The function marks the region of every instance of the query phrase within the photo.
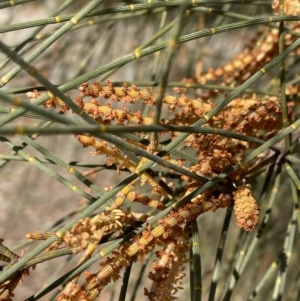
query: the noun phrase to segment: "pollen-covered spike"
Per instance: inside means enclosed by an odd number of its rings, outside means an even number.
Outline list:
[[[246,186],[241,186],[234,192],[233,193],[233,197],[235,202],[234,205],[234,209],[237,221],[237,225],[242,228],[246,231],[252,231],[258,222],[259,213],[258,206],[254,198],[253,198],[251,190]]]
[[[46,232],[38,231],[34,231],[36,232],[31,232],[26,234],[26,238],[28,239],[37,240],[46,240],[52,236],[53,236],[53,233],[51,232]]]

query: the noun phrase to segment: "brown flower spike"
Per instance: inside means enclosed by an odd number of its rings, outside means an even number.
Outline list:
[[[251,190],[250,190],[248,185],[244,185],[242,186],[237,188],[237,190],[233,193],[234,205],[234,209],[237,221],[237,225],[242,228],[246,231],[252,231],[257,223],[258,223],[258,219],[259,213],[258,206],[254,198],[253,198]]]

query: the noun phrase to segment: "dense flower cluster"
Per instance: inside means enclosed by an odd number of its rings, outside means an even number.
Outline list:
[[[156,253],[160,259],[154,263],[149,276],[153,283],[150,289],[145,289],[145,294],[151,300],[168,300],[166,296],[172,299],[174,294],[180,287],[180,281],[183,276],[181,267],[185,260],[186,249],[188,245],[183,229],[189,226],[191,221],[201,214],[209,210],[213,211],[230,205],[233,197],[237,225],[247,231],[253,230],[258,221],[258,207],[249,188],[244,185],[235,191],[229,183],[224,181],[222,190],[210,190],[194,199],[191,203],[178,210],[174,210],[152,229],[148,229],[121,247],[101,264],[102,268],[96,273],[84,272],[85,284],[77,285],[78,276],[70,282],[56,300],[93,300],[110,281],[116,281],[119,277],[120,270],[131,261],[142,257],[162,243],[164,249]],[[241,141],[219,135],[217,131],[221,129],[261,139],[268,139],[282,129],[281,106],[278,100],[270,97],[260,98],[255,95],[245,95],[241,98],[237,98],[206,124],[216,130],[216,135],[191,134],[184,140],[185,152],[168,153],[163,157],[164,161],[180,166],[199,176],[214,176],[241,160],[249,149],[255,149],[256,144],[250,141]],[[170,197],[168,189],[159,185],[151,173],[146,172],[125,187],[117,194],[113,204],[100,214],[80,221],[58,242],[51,247],[56,248],[63,243],[72,248],[74,253],[85,251],[79,263],[86,261],[106,234],[119,232],[137,221],[146,221],[150,216],[121,209],[125,199],[161,210],[165,208],[164,197]],[[80,93],[73,99],[77,105],[102,125],[108,124],[123,125],[154,125],[153,114],[143,115],[140,111],[132,112],[129,108],[133,103],[140,101],[151,107],[156,101],[157,95],[148,88],[140,89],[135,86],[114,87],[112,83],[107,82],[107,86],[102,86],[98,83],[91,84],[85,83],[80,86]],[[161,124],[189,126],[212,109],[214,104],[201,98],[191,99],[183,93],[180,97],[165,95],[163,101],[170,111],[168,119],[162,119]],[[115,165],[117,170],[126,169],[134,173],[139,167],[116,146],[91,135],[78,134],[74,135],[83,146],[95,148],[91,155],[105,155],[107,166]],[[176,197],[176,201],[204,184],[186,175],[179,175],[186,184],[182,193]],[[229,176],[234,183],[240,182],[255,162],[237,171]],[[57,97],[46,102],[45,107],[59,107],[63,113],[69,109]],[[141,195],[136,192],[138,186],[147,184],[152,186],[152,194]],[[134,142],[136,146],[154,153],[158,151],[141,143]],[[171,189],[174,183],[164,176],[161,180]],[[171,139],[176,139],[179,134],[175,132],[165,132],[160,135],[170,134]],[[124,103],[121,109],[114,109],[116,100]],[[183,154],[194,153],[193,161],[189,161]],[[27,95],[34,99],[39,96],[38,91]],[[147,138],[144,133],[136,133],[136,137]],[[103,97],[109,101],[105,105],[100,102]],[[292,114],[289,110],[289,119],[292,119]],[[170,170],[170,174],[176,174],[174,170]],[[35,236],[40,240],[41,234]]]
[[[219,135],[219,129],[265,140],[280,132],[283,126],[281,105],[277,97],[271,97],[246,94],[237,98],[204,125],[215,129],[215,134],[192,133],[182,143],[183,150],[175,150],[163,156],[164,162],[178,166],[191,173],[181,174],[170,168],[164,177],[159,178],[164,185],[158,185],[156,170],[148,170],[124,188],[116,195],[112,205],[100,214],[81,220],[56,243],[53,248],[63,245],[70,247],[74,253],[85,252],[78,265],[87,260],[92,254],[105,235],[119,233],[138,222],[145,222],[152,216],[121,209],[125,200],[142,204],[160,210],[167,208],[166,202],[178,201],[204,184],[191,175],[210,178],[216,176],[244,158],[248,151],[258,146],[251,140],[241,141]],[[257,162],[253,162],[233,173],[216,188],[206,191],[181,208],[175,208],[152,228],[148,226],[146,230],[118,248],[112,255],[100,263],[101,268],[95,273],[85,271],[83,275],[85,280],[82,286],[78,284],[78,276],[70,280],[56,299],[60,301],[69,300],[94,300],[108,283],[115,281],[120,277],[120,270],[134,260],[140,259],[155,248],[157,258],[153,263],[149,277],[152,282],[151,288],[144,291],[149,300],[174,300],[174,295],[181,286],[181,280],[184,276],[183,264],[187,261],[186,254],[189,248],[188,242],[191,222],[205,212],[227,207],[233,203],[238,226],[247,231],[252,231],[258,222],[259,208],[247,184],[235,189],[231,183],[239,183]],[[83,83],[74,101],[81,109],[103,126],[108,125],[154,125],[154,112],[143,113],[135,109],[134,104],[140,102],[151,109],[156,103],[158,95],[149,88],[140,88],[134,85],[115,86],[108,80],[106,85]],[[278,32],[270,29],[264,40],[259,39],[260,33],[233,60],[224,66],[204,72],[200,62],[194,77],[184,81],[203,84],[209,83],[236,84],[242,83],[276,55],[278,51]],[[164,95],[162,101],[167,117],[160,119],[160,125],[171,125],[190,126],[213,109],[215,105],[210,99],[218,92],[214,91],[204,92],[196,98],[191,98],[180,88],[176,88],[177,95]],[[115,166],[117,171],[125,170],[135,173],[140,165],[146,162],[145,158],[138,164],[124,153],[122,149],[92,135],[79,133],[74,136],[85,147],[93,147],[92,155],[106,156],[106,166]],[[117,137],[155,155],[164,148],[160,144],[153,146],[145,133],[137,132],[135,141],[125,138]],[[43,104],[48,108],[58,108],[63,114],[70,109],[59,99],[55,96]],[[182,190],[174,196],[171,192],[174,186],[171,175],[185,184]],[[294,13],[294,4],[299,9],[298,1],[285,1],[285,10],[287,14]],[[26,235],[31,239],[45,239],[53,234],[38,232]],[[180,133],[166,131],[158,135],[172,140],[176,139]],[[137,194],[139,187],[148,184],[151,188],[147,194]],[[287,87],[286,94],[291,96],[300,92],[298,87]],[[26,94],[31,100],[41,95],[36,90]],[[291,35],[286,35],[286,45],[290,44],[295,38]],[[298,23],[288,24],[290,30],[297,30]],[[273,9],[278,10],[278,1],[273,0]],[[287,118],[292,121],[293,115],[289,109]],[[141,142],[147,139],[148,145]]]
[[[258,206],[255,200],[252,196],[252,193],[248,186],[240,186],[234,193],[233,191],[234,207],[235,214],[237,218],[237,225],[242,228],[246,231],[252,231],[258,222],[258,217],[259,213]]]

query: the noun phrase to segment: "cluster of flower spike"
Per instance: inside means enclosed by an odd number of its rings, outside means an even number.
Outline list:
[[[78,221],[72,228],[70,231],[67,231],[62,240],[58,240],[60,244],[64,243],[67,247],[72,248],[74,254],[78,254],[77,253],[87,249],[90,243],[94,243],[98,244],[100,242],[104,235],[121,230],[125,225],[133,225],[137,221],[141,221],[141,217],[137,214],[135,214],[126,210],[114,209],[107,212],[102,212],[98,214],[91,218],[87,217]],[[45,240],[54,234],[51,232],[38,232],[27,233],[26,238],[34,240]],[[55,248],[59,247],[56,243]]]
[[[85,283],[80,286],[72,280],[57,298],[58,301],[67,300],[94,300],[105,286],[112,281],[116,281],[120,276],[120,269],[128,265],[130,261],[143,257],[153,249],[157,243],[165,245],[164,250],[156,252],[159,259],[153,263],[153,272],[150,273],[150,279],[154,282],[150,290],[145,290],[146,294],[150,300],[172,300],[172,296],[180,287],[180,280],[183,275],[181,268],[182,264],[186,261],[185,256],[188,246],[188,239],[185,227],[201,214],[210,210],[214,211],[219,208],[223,208],[229,206],[231,202],[231,197],[226,194],[219,194],[218,197],[215,196],[218,192],[209,191],[193,199],[192,203],[187,204],[178,210],[171,211],[169,215],[158,221],[158,225],[152,229],[149,227],[131,240],[123,245],[113,253],[113,256],[109,257],[103,262],[100,263],[101,268],[96,273],[84,272]],[[174,278],[173,286],[169,282],[169,277]]]
[[[186,257],[189,249],[189,245],[188,240],[189,240],[188,231],[185,229],[178,227],[176,231],[177,236],[176,240],[172,239],[170,242],[166,242],[164,249],[159,251],[155,252],[157,259],[153,262],[152,266],[152,270],[149,274],[149,278],[153,282],[149,291],[146,287],[144,290],[145,295],[148,296],[149,300],[163,300],[170,301],[174,299],[173,295],[180,289],[182,289],[181,285],[181,281],[185,274],[183,273],[184,269],[183,264],[189,261]]]
[[[136,124],[151,125],[154,121],[151,111],[146,117],[139,111],[133,112],[129,110],[129,105],[139,100],[146,104],[151,106],[155,103],[157,95],[149,89],[141,90],[134,86],[114,87],[112,83],[107,82],[107,86],[101,86],[98,82],[91,85],[83,83],[80,88],[81,93],[75,97],[74,102],[98,122],[108,124]],[[246,95],[242,98],[237,98],[206,124],[216,129],[222,129],[262,139],[268,138],[282,128],[281,115],[281,106],[277,99],[273,97],[261,98],[255,95]],[[196,149],[199,161],[189,166],[190,171],[203,175],[213,176],[222,171],[242,158],[244,150],[255,146],[248,143],[241,142],[216,135],[190,134],[184,141],[187,147]],[[165,95],[162,102],[167,104],[170,111],[168,118],[160,120],[162,124],[180,125],[189,126],[212,109],[214,105],[199,98],[190,100],[185,94],[180,97]],[[126,168],[134,172],[136,166],[116,147],[89,135],[77,134],[76,138],[86,147],[90,146],[96,149],[92,154],[105,155],[107,165],[116,164],[118,170]],[[64,112],[67,108],[58,98],[52,98],[44,106],[51,107],[60,106]],[[121,109],[113,109],[114,101],[128,102],[128,106]],[[180,164],[180,158],[168,154],[164,159],[176,164]],[[153,185],[153,179],[145,173],[141,178]],[[111,101],[102,106],[98,97],[103,97]],[[173,140],[179,135],[175,132],[169,132]],[[136,144],[145,150],[146,145]],[[242,177],[238,175],[235,181],[240,181]],[[184,176],[183,180],[193,181]],[[291,110],[288,117],[291,118]]]
[[[181,286],[181,280],[184,276],[183,265],[187,260],[185,256],[189,247],[188,236],[190,224],[201,214],[229,206],[233,199],[237,225],[247,231],[252,231],[258,222],[258,207],[249,187],[244,185],[234,191],[229,182],[238,183],[255,163],[250,163],[229,176],[230,181],[225,180],[220,183],[223,190],[209,190],[198,196],[180,209],[174,209],[152,227],[148,226],[143,232],[121,246],[109,257],[102,261],[99,270],[94,273],[86,271],[83,274],[85,280],[83,284],[78,283],[78,276],[70,280],[56,299],[60,301],[69,300],[94,300],[107,284],[118,279],[122,268],[128,266],[130,262],[141,259],[155,248],[157,258],[153,263],[149,277],[152,282],[151,288],[145,288],[144,292],[149,300],[174,300],[174,295]],[[246,152],[257,147],[253,142],[240,141],[218,135],[218,129],[225,130],[265,140],[278,133],[283,128],[281,107],[278,97],[267,97],[261,98],[256,95],[245,95],[232,101],[229,105],[208,121],[206,125],[215,129],[215,135],[191,134],[183,141],[185,147],[184,151],[171,152],[162,157],[165,161],[182,167],[197,175],[213,177],[243,159]],[[165,208],[164,198],[177,201],[204,185],[188,175],[177,174],[186,184],[182,191],[174,197],[168,193],[175,185],[167,179],[168,175],[159,178],[166,186],[159,185],[155,176],[155,169],[143,174],[120,191],[116,196],[112,205],[102,213],[79,221],[55,246],[63,244],[73,249],[74,253],[86,251],[78,264],[83,262],[92,255],[104,235],[121,231],[139,219],[144,222],[152,216],[135,214],[122,209],[123,201],[128,200],[161,210]],[[154,112],[144,113],[132,106],[139,102],[151,108],[156,102],[158,95],[149,88],[140,88],[134,85],[115,86],[107,80],[107,85],[83,83],[74,101],[79,107],[100,124],[125,125],[154,125]],[[202,84],[211,83],[237,84],[246,80],[278,53],[278,32],[270,29],[264,40],[258,37],[252,41],[233,60],[222,67],[204,72],[199,68],[192,80]],[[190,126],[213,109],[215,105],[210,100],[214,92],[201,93],[199,98],[190,98],[187,94],[163,95],[162,103],[168,114],[160,120],[160,124]],[[138,171],[139,166],[147,161],[144,157],[138,165],[116,146],[91,135],[79,133],[74,136],[85,147],[93,148],[92,155],[105,155],[107,166],[115,165],[117,170],[127,170],[133,173]],[[57,108],[65,114],[69,109],[59,98],[53,97],[43,105],[48,108]],[[142,149],[156,154],[161,145],[151,148],[137,140],[125,140]],[[152,190],[148,195],[135,192],[145,184],[152,186]],[[45,239],[52,234],[29,234],[28,238]],[[285,0],[285,11],[289,12],[296,1]],[[287,95],[299,94],[299,88],[287,87]],[[172,132],[163,132],[161,136],[168,134],[168,138],[176,139],[180,133]],[[36,91],[27,94],[32,100],[41,94]],[[290,44],[295,38],[291,35],[286,35],[286,45]],[[291,30],[297,30],[298,23],[286,24]],[[139,132],[134,134],[138,138],[148,139],[147,135]],[[288,110],[288,120],[292,119],[292,112]],[[272,5],[277,8],[276,0]]]
[[[230,202],[229,194],[225,197],[225,201],[220,201],[215,192],[209,192],[205,193],[205,198],[189,204],[176,212],[174,211],[165,218],[153,229],[148,229],[128,243],[124,245],[110,257],[101,263],[102,268],[96,273],[84,272],[85,284],[81,286],[77,283],[77,279],[72,279],[56,300],[93,300],[109,282],[117,280],[121,269],[133,260],[150,252],[159,242],[163,244],[164,250],[158,251],[162,259],[153,264],[153,270],[148,276],[153,282],[151,289],[145,289],[145,293],[150,300],[167,300],[165,296],[172,296],[180,286],[180,278],[183,274],[177,260],[184,262],[184,249],[182,245],[185,240],[181,235],[183,227],[189,224],[191,220],[208,210],[214,211],[221,207],[228,206]],[[72,248],[74,253],[86,250],[79,263],[83,262],[91,256],[104,234],[120,231],[136,218],[120,209],[125,199],[137,202],[160,209],[166,208],[161,199],[168,195],[167,191],[160,187],[152,176],[146,172],[138,179],[129,184],[118,193],[112,206],[102,213],[92,218],[86,218],[75,225],[63,238],[65,245]],[[140,111],[132,112],[128,109],[132,103],[142,100],[144,104],[151,106],[155,103],[157,95],[149,89],[139,89],[133,86],[114,87],[112,83],[108,82],[106,87],[96,83],[90,85],[85,83],[80,86],[80,92],[74,99],[77,105],[97,121],[102,124],[140,124],[151,125],[154,121],[151,113],[144,117]],[[273,98],[260,98],[255,95],[236,99],[206,124],[209,126],[263,139],[275,134],[282,128],[280,103]],[[256,146],[252,143],[239,141],[216,135],[191,134],[184,141],[186,148],[195,150],[197,154],[197,162],[191,162],[187,165],[185,159],[171,153],[165,155],[164,160],[184,167],[193,173],[211,176],[216,175],[243,158],[245,150]],[[168,119],[160,121],[165,124],[190,125],[211,110],[214,105],[199,98],[190,100],[185,94],[179,97],[165,95],[162,102],[167,105],[170,112]],[[126,169],[135,172],[138,166],[133,162],[117,147],[90,135],[79,134],[75,136],[83,146],[94,148],[93,155],[106,155],[106,165],[116,164],[117,170]],[[258,220],[258,209],[249,189],[245,187],[237,190],[233,195],[235,202],[235,212],[237,219],[237,225],[247,231],[253,230]],[[177,197],[179,199],[196,189],[202,184],[187,176],[181,175],[182,179],[187,183],[182,194]],[[64,113],[69,109],[60,99],[54,98],[45,103],[45,107],[59,107]],[[147,183],[152,186],[152,195],[140,195],[135,192],[139,181],[141,185]],[[244,176],[250,165],[230,176],[234,182],[239,182]],[[124,102],[122,109],[114,109],[114,101]],[[38,91],[28,95],[34,99],[39,96]],[[170,132],[171,139],[176,139],[178,133]],[[108,103],[101,104],[101,97],[107,98]],[[152,151],[140,143],[136,143],[141,148]],[[165,178],[160,178],[170,187]],[[54,246],[62,244],[62,240]],[[293,117],[289,111],[289,118]],[[173,285],[168,280],[172,279]]]
[[[284,3],[284,14],[287,15],[293,15],[295,16],[300,15],[300,8],[299,1],[297,0],[285,0]],[[277,16],[279,13],[279,7],[280,1],[278,0],[273,0],[272,7],[274,10],[274,12]]]
[[[279,46],[278,45],[278,30],[264,28],[263,30],[259,30],[254,38],[244,47],[242,51],[235,56],[233,60],[215,69],[209,67],[208,71],[203,71],[203,62],[197,63],[196,73],[194,77],[190,79],[184,79],[184,82],[188,83],[213,84],[225,84],[229,86],[233,84],[241,84],[268,63],[269,63],[271,59],[278,55]],[[299,15],[300,9],[298,0],[288,0],[284,2],[284,15]],[[299,33],[300,27],[300,22],[294,21],[292,22],[285,22],[285,27],[292,31]],[[287,32],[284,37],[285,39],[285,47],[287,47],[295,41],[297,37]],[[217,95],[216,91],[211,90],[201,94],[202,99],[206,99]],[[276,15],[279,13],[279,0],[273,0],[273,4],[272,5]],[[297,50],[297,55],[299,55],[299,49]]]
[[[118,249],[113,255],[101,263],[102,268],[96,273],[84,272],[85,284],[80,286],[75,278],[71,280],[56,300],[93,300],[109,282],[117,280],[121,269],[133,260],[146,254],[156,247],[159,241],[165,248],[157,253],[162,258],[153,264],[153,271],[148,275],[153,282],[151,289],[144,289],[149,300],[167,300],[165,296],[172,296],[180,286],[180,278],[183,274],[177,260],[184,262],[184,240],[182,230],[193,219],[208,210],[214,210],[230,205],[231,187],[226,195],[216,197],[217,192],[207,192],[203,197],[168,215],[155,228],[145,230],[141,236],[137,236],[132,240]],[[104,234],[120,231],[136,218],[120,208],[125,199],[137,202],[160,209],[166,208],[162,201],[169,193],[157,184],[153,176],[146,172],[119,192],[112,206],[98,216],[81,220],[62,238],[65,245],[72,248],[74,253],[86,250],[80,262],[81,263],[91,256]],[[105,87],[97,83],[91,84],[85,83],[81,85],[79,93],[73,101],[82,109],[101,124],[141,124],[150,125],[154,123],[153,114],[144,115],[139,111],[133,112],[129,110],[130,105],[141,100],[147,105],[151,106],[155,103],[157,95],[149,89],[140,89],[134,86],[115,87],[109,81]],[[255,95],[236,99],[208,122],[209,126],[263,139],[268,138],[275,134],[282,128],[280,103],[273,98],[260,98]],[[197,162],[186,162],[186,158],[179,158],[180,152],[175,154],[171,153],[165,155],[163,160],[183,166],[193,173],[201,175],[214,176],[223,171],[243,158],[245,150],[256,146],[252,143],[234,140],[218,135],[191,134],[184,141],[186,149],[193,149],[197,155]],[[165,95],[163,101],[170,111],[168,120],[164,119],[160,123],[180,125],[190,125],[211,110],[214,105],[199,98],[190,100],[185,94],[180,97]],[[117,170],[126,169],[134,173],[139,167],[118,148],[91,135],[77,134],[76,137],[83,146],[94,148],[93,155],[106,155],[106,165],[116,165]],[[248,231],[253,230],[258,220],[258,209],[249,189],[245,187],[237,190],[233,195],[235,202],[235,211],[238,226]],[[180,199],[202,185],[188,176],[180,175],[186,183],[185,190],[176,199]],[[45,103],[45,107],[58,107],[65,113],[68,109],[60,99],[54,98]],[[141,186],[148,182],[152,187],[152,195],[140,195],[135,192],[139,182]],[[239,182],[244,176],[250,165],[229,176],[235,182]],[[113,109],[116,101],[124,102],[122,109]],[[152,151],[145,145],[135,142],[135,146]],[[38,91],[28,95],[34,99],[39,96]],[[171,139],[176,139],[178,133],[170,132]],[[169,187],[173,187],[165,178],[161,178]],[[102,96],[109,102],[101,104]],[[289,111],[289,118],[293,117]],[[143,135],[138,133],[138,138]]]

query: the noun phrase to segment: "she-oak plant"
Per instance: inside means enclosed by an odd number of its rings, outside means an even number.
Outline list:
[[[252,19],[245,16],[203,6],[203,1],[176,1],[145,3],[105,3],[95,9],[103,1],[92,1],[75,15],[55,16],[74,1],[66,1],[51,18],[17,24],[0,28],[0,33],[53,23],[68,22],[59,29],[47,34],[39,47],[24,58],[19,44],[13,51],[1,41],[0,48],[8,57],[2,64],[2,69],[12,60],[19,65],[1,77],[0,87],[12,81],[22,68],[43,86],[0,91],[1,100],[23,107],[14,110],[2,107],[1,135],[16,134],[25,142],[18,147],[8,138],[1,136],[1,141],[15,152],[15,156],[33,164],[86,200],[86,204],[77,210],[73,219],[66,217],[62,228],[56,227],[46,232],[35,229],[25,235],[28,240],[46,240],[29,253],[19,256],[7,247],[3,236],[0,243],[0,259],[8,264],[3,267],[0,277],[0,300],[11,300],[19,283],[30,283],[32,268],[44,261],[72,254],[82,254],[77,264],[33,296],[21,296],[22,299],[37,300],[60,285],[60,291],[51,297],[56,300],[95,300],[109,283],[119,281],[125,268],[120,300],[125,299],[132,264],[138,260],[145,262],[152,253],[156,256],[149,271],[150,286],[144,288],[144,300],[173,300],[185,286],[188,277],[184,271],[185,264],[190,263],[190,300],[200,300],[203,290],[200,261],[201,245],[206,242],[200,240],[196,219],[206,212],[227,207],[208,296],[209,300],[221,299],[216,293],[217,283],[222,290],[219,294],[225,301],[230,299],[240,277],[250,272],[246,267],[252,256],[259,252],[259,240],[267,228],[276,193],[280,188],[280,177],[283,166],[289,175],[294,208],[288,223],[287,234],[277,258],[261,276],[261,281],[250,284],[249,301],[258,296],[268,281],[273,280],[273,300],[279,300],[286,293],[286,300],[295,300],[293,293],[288,294],[287,287],[296,289],[299,282],[299,270],[289,268],[290,260],[298,261],[296,229],[299,225],[299,202],[296,189],[300,187],[296,171],[300,161],[297,156],[297,141],[288,136],[300,126],[297,116],[297,102],[299,95],[298,77],[286,71],[285,58],[290,64],[297,60],[299,41],[299,1],[273,1],[274,16]],[[143,46],[136,49],[133,53],[104,66],[82,74],[66,84],[56,87],[30,64],[57,39],[61,39],[72,28],[116,20],[120,11],[120,19],[138,17],[144,10],[163,16],[159,32]],[[200,61],[194,75],[175,84],[174,93],[168,93],[170,67],[175,65],[176,52],[183,44],[195,39],[254,24],[266,24],[255,37],[234,58],[224,65],[203,72]],[[92,148],[91,156],[105,156],[105,168],[113,168],[117,174],[125,172],[129,176],[113,187],[99,187],[86,176],[103,171],[103,166],[95,166],[92,171],[79,172],[78,167],[64,161],[38,142],[38,135],[71,134],[86,148]],[[104,84],[95,77],[111,72],[110,77],[120,66],[167,48],[158,90],[133,83],[115,83],[109,80]],[[233,207],[237,225],[247,236],[228,260],[233,262],[225,277],[219,271]],[[193,16],[202,13],[213,14],[244,20],[233,24],[219,26],[184,35],[180,32]],[[264,92],[247,89],[277,64],[279,65],[280,91],[274,95],[267,88]],[[66,127],[16,126],[9,123],[21,116],[61,123]],[[269,192],[268,205],[257,204],[250,181],[266,170],[267,174],[260,176],[264,183],[261,195]],[[60,166],[89,188],[90,192],[84,191],[50,167],[49,163]],[[176,18],[168,42],[153,43],[172,27],[165,24],[167,13]],[[36,158],[25,151],[27,144],[41,153],[45,159]],[[37,27],[33,35],[23,43],[28,44],[36,40],[41,27]],[[79,88],[77,96],[71,97],[66,93],[75,87]],[[200,88],[197,97],[189,97],[191,88]],[[89,268],[94,262],[96,267],[96,272],[90,272]],[[294,78],[289,83],[285,79],[285,73]],[[258,230],[256,236],[249,236],[249,232]],[[106,242],[110,243],[99,250],[98,246]],[[113,14],[106,20],[102,18],[104,14]],[[87,23],[85,18],[97,16]],[[4,157],[6,163],[14,158]],[[132,300],[136,293],[133,289]],[[19,4],[25,1],[14,1]],[[18,93],[21,97],[12,96]]]

